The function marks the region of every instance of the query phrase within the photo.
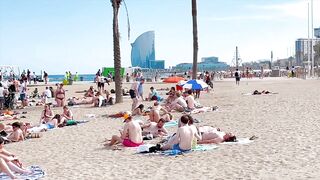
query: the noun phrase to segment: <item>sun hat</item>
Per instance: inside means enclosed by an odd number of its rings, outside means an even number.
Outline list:
[[[132,116],[131,112],[130,111],[126,111],[123,116],[124,120],[124,121],[128,119],[128,118]]]

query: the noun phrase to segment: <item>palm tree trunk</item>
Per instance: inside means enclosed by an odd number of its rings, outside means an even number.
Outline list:
[[[197,77],[197,66],[198,48],[198,41],[197,24],[197,2],[196,0],[192,0],[192,9],[193,27],[193,58],[192,79],[196,79]]]
[[[113,9],[113,34],[114,54],[114,61],[115,77],[115,81],[116,103],[121,103],[123,102],[122,91],[122,80],[120,72],[121,70],[121,63],[120,44],[120,40],[118,24],[118,14],[120,5],[122,0],[111,0]]]

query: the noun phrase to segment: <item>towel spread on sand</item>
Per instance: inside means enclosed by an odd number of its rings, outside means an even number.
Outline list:
[[[37,180],[45,176],[45,172],[38,166],[31,166],[28,168],[26,168],[32,171],[33,173],[29,175],[17,174],[16,172],[15,174],[17,177],[17,179],[26,180]],[[3,180],[11,180],[11,178],[7,175],[4,173],[0,173],[0,179]]]
[[[224,142],[220,144],[224,144],[231,145],[236,144],[248,144],[253,142],[255,141],[248,139],[250,138],[239,138],[238,137],[237,142]]]
[[[90,118],[95,118],[97,116],[94,114],[86,114],[85,117]]]
[[[191,111],[190,114],[196,114],[200,113],[205,112],[217,111],[218,109],[218,107],[216,106],[212,107],[205,107],[197,108]]]
[[[178,124],[178,122],[176,121],[169,121],[168,123],[167,121],[164,125],[165,128],[177,126]]]
[[[170,156],[179,155],[185,153],[187,153],[195,151],[207,151],[212,150],[218,148],[218,146],[216,145],[197,145],[196,147],[189,151],[185,151],[183,152],[179,150],[167,150],[159,153],[162,155]]]
[[[205,144],[207,145],[197,145],[196,147],[189,151],[182,152],[178,150],[168,150],[155,153],[151,153],[153,154],[166,155],[176,155],[189,152],[196,151],[205,151],[212,150],[218,148],[218,146],[216,145],[209,145]],[[156,145],[150,144],[143,144],[145,145],[140,145],[137,149],[137,153],[144,153],[148,152],[150,147],[154,146]]]

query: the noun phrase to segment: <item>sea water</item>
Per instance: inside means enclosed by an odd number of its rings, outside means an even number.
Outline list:
[[[78,77],[78,81],[84,81],[93,82],[95,78],[95,74],[79,74]],[[48,78],[49,78],[49,82],[61,82],[65,79],[65,75],[49,75]],[[74,75],[72,75],[72,80],[74,77]]]

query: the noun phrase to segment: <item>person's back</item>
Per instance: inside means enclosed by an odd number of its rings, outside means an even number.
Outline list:
[[[130,121],[128,124],[127,122],[125,126],[127,126],[128,130],[129,140],[130,140],[135,143],[141,143],[143,139],[142,136],[142,131],[141,127],[139,123],[135,121]]]
[[[193,96],[189,94],[186,98],[187,105],[189,109],[194,109],[195,107],[194,106],[195,102],[194,101],[194,97]]]
[[[177,104],[178,104],[184,108],[187,108],[187,103],[183,98],[182,96],[178,97],[176,100]]]
[[[49,88],[46,88],[45,92],[45,96],[48,98],[52,98],[52,94]]]
[[[194,135],[193,131],[191,127],[186,125],[187,126],[183,126],[179,128],[178,127],[178,131],[179,137],[178,135],[179,141],[179,147],[183,150],[190,150],[192,146],[192,143]]]

